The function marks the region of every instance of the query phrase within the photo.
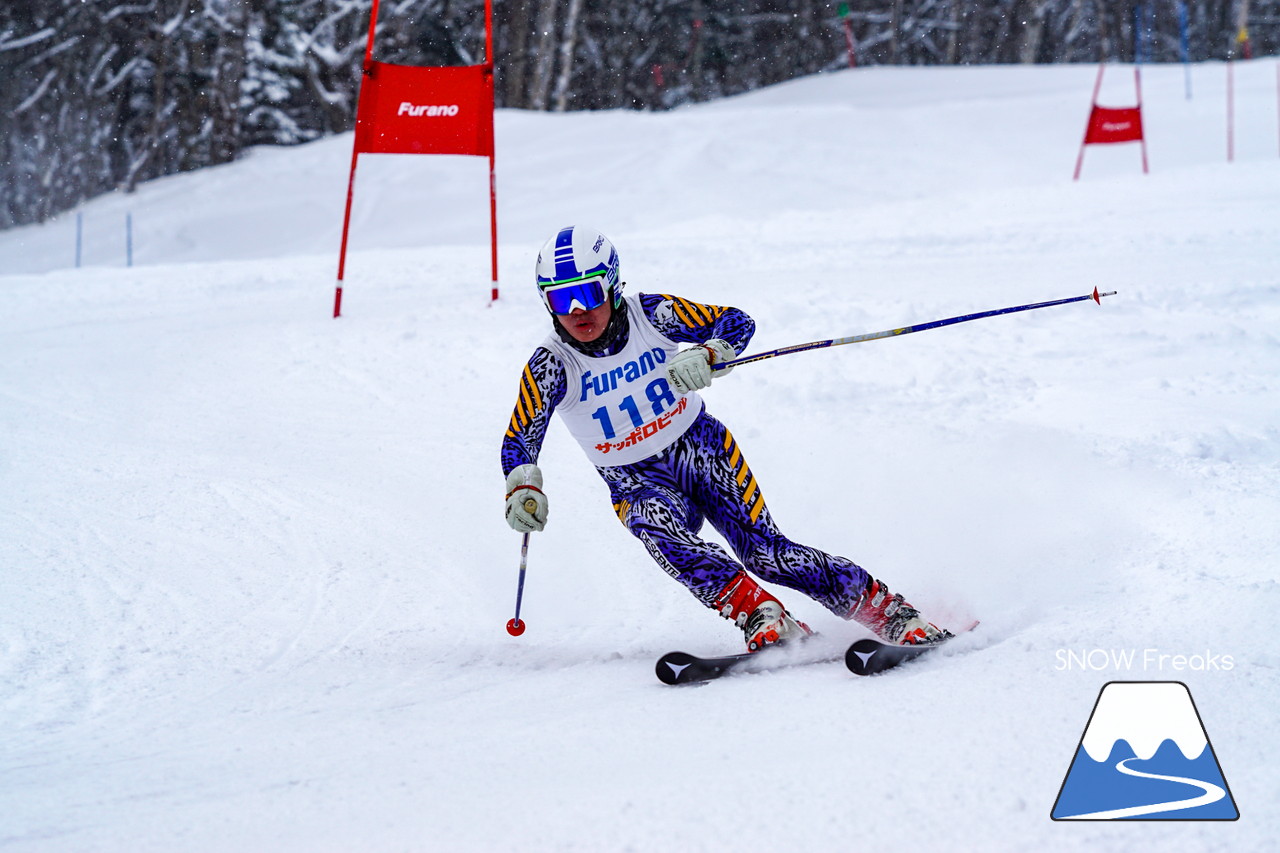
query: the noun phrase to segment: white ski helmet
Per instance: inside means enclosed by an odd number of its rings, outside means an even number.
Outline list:
[[[568,315],[576,308],[591,310],[610,300],[616,309],[621,300],[618,254],[612,243],[599,231],[590,227],[577,225],[562,228],[544,244],[539,253],[536,268],[537,285],[542,302],[552,314]]]

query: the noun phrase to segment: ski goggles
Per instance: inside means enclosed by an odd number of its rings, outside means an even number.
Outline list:
[[[599,307],[606,302],[605,273],[599,272],[580,279],[556,283],[542,289],[541,294],[546,305],[554,315],[570,315],[577,307],[587,312]]]

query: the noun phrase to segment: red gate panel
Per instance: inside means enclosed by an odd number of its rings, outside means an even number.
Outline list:
[[[355,132],[355,148],[362,153],[492,155],[494,150],[494,116],[493,75],[491,66],[431,67],[405,66],[372,61],[364,74],[360,91]]]
[[[1139,107],[1121,108],[1102,107],[1095,104],[1092,109],[1085,136],[1085,144],[1105,144],[1138,141],[1143,140],[1143,132],[1141,111]]]

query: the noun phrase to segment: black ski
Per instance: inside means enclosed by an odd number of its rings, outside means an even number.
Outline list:
[[[753,658],[753,654],[746,653],[719,657],[703,658],[685,652],[675,651],[663,655],[658,661],[655,669],[658,679],[666,684],[675,685],[705,682],[722,676]]]
[[[681,685],[707,682],[732,673],[748,673],[761,672],[793,666],[838,660],[841,655],[828,647],[816,646],[807,647],[802,645],[767,647],[759,652],[735,654],[717,657],[701,657],[678,651],[665,654],[657,662],[655,671],[659,680],[668,685]]]
[[[678,685],[704,683],[734,673],[756,673],[802,665],[835,661],[843,658],[849,670],[858,675],[873,675],[895,667],[945,645],[947,641],[931,645],[909,646],[890,645],[869,638],[856,641],[845,652],[836,651],[815,636],[791,645],[770,646],[756,653],[745,653],[714,657],[702,657],[679,651],[667,653],[658,660],[655,669],[658,679],[667,685]],[[979,625],[976,621],[958,631],[963,635]]]
[[[898,645],[886,644],[870,638],[856,641],[848,649],[845,656],[846,665],[851,672],[860,675],[875,675],[915,659],[945,645],[955,637],[951,637],[941,642],[928,645]],[[980,623],[976,620],[956,631],[956,635],[962,635],[976,628]]]
[[[858,675],[873,675],[895,667],[905,662],[910,661],[942,645],[904,646],[886,644],[869,638],[855,641],[846,652],[845,661],[849,670]]]

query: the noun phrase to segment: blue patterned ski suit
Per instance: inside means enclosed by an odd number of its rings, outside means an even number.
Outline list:
[[[735,438],[725,426],[703,409],[677,440],[659,452],[629,464],[595,466],[608,485],[616,513],[628,530],[642,541],[652,558],[707,606],[714,606],[716,597],[743,567],[761,580],[800,591],[843,618],[868,586],[869,575],[854,562],[793,542],[781,533],[770,515],[759,484]],[[520,464],[536,463],[552,412],[566,400],[568,371],[554,344],[537,348],[523,370],[515,409],[503,441],[501,457],[504,475]],[[638,301],[648,322],[670,341],[698,344],[717,338],[727,341],[741,355],[754,332],[754,320],[736,308],[704,305],[672,296],[641,294]],[[732,547],[736,560],[721,547],[697,536],[705,520],[710,522]],[[580,352],[570,354],[588,366],[593,358]]]

